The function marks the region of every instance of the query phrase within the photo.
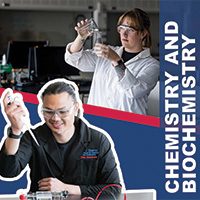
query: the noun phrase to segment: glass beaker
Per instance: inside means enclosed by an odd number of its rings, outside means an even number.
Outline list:
[[[93,32],[98,32],[99,31],[99,27],[98,26],[94,20],[95,19],[91,18],[87,21],[88,25],[88,31]]]

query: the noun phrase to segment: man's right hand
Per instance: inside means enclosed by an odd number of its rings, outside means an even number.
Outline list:
[[[2,95],[3,107],[5,114],[11,125],[11,128],[14,134],[19,135],[22,131],[25,124],[29,120],[29,116],[28,111],[24,104],[22,97],[22,95],[18,93],[13,94],[13,91],[10,89],[6,89]]]

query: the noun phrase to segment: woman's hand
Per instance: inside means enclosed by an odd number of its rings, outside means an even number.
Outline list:
[[[94,47],[94,51],[97,56],[102,57],[108,59],[113,62],[116,62],[122,58],[112,49],[107,45],[98,43],[96,43]]]
[[[75,26],[75,30],[76,30],[78,35],[81,39],[86,40],[87,38],[88,37],[92,35],[93,33],[89,28],[90,25],[87,19],[85,20],[83,20],[77,23],[77,26]]]

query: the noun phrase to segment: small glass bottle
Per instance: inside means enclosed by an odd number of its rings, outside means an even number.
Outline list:
[[[27,196],[27,200],[36,200],[36,194],[34,193],[30,193],[28,194],[27,194],[26,198]]]

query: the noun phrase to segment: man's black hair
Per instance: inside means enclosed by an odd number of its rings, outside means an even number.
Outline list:
[[[61,81],[59,82],[55,82],[51,84],[43,91],[41,96],[42,98],[43,99],[45,95],[58,94],[62,94],[60,93],[66,92],[72,97],[75,102],[77,102],[77,99],[75,90],[74,86],[65,82]]]

